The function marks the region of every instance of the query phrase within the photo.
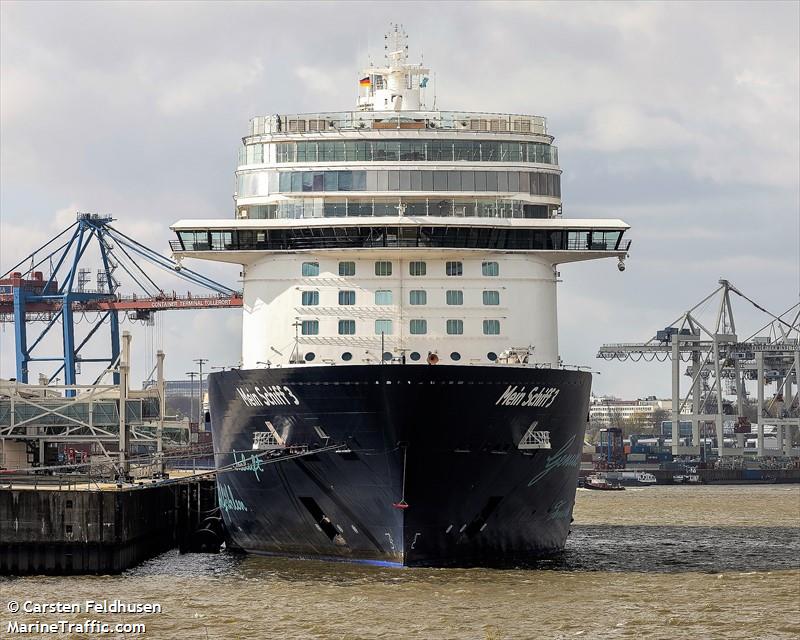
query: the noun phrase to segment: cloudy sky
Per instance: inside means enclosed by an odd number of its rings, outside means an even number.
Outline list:
[[[250,116],[269,113],[352,109],[358,73],[370,53],[380,60],[384,31],[393,20],[405,24],[413,54],[419,51],[436,73],[439,108],[527,113],[547,116],[560,152],[565,217],[619,217],[631,224],[633,244],[627,271],[620,275],[613,260],[563,266],[559,308],[562,358],[598,369],[594,391],[632,397],[669,392],[669,370],[664,366],[604,363],[593,357],[602,342],[646,340],[726,278],[772,311],[781,311],[797,302],[800,285],[800,6],[797,2],[627,3],[370,3],[0,2],[0,272],[86,211],[114,214],[117,227],[167,254],[168,224],[180,218],[231,217],[236,152]],[[133,327],[135,344],[143,351],[164,345],[169,377],[182,377],[198,356],[217,366],[237,362],[240,349],[239,320],[235,312],[165,312],[154,328]],[[13,329],[0,326],[0,377],[14,376]],[[233,285],[239,269],[196,265]],[[742,334],[760,320],[737,300]],[[153,356],[141,355],[133,379],[144,376]]]

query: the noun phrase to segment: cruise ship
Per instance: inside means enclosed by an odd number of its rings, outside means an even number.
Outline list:
[[[176,221],[174,256],[241,264],[244,296],[241,368],[209,375],[209,398],[220,505],[230,545],[250,553],[421,566],[520,566],[562,551],[569,532],[590,395],[591,373],[563,364],[559,356],[557,322],[558,264],[614,257],[623,271],[630,244],[624,237],[629,225],[617,219],[570,219],[562,215],[561,171],[554,139],[541,116],[438,110],[432,97],[429,68],[409,62],[407,36],[398,26],[387,33],[385,63],[366,67],[354,80],[359,92],[354,111],[254,116],[243,139],[236,175],[235,215],[225,219]]]

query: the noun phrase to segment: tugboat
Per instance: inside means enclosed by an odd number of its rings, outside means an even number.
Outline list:
[[[611,257],[622,272],[630,243],[622,238],[629,226],[617,219],[581,220],[563,218],[558,153],[543,116],[441,110],[425,107],[430,70],[409,62],[405,33],[395,27],[386,37],[386,64],[368,66],[359,75],[356,111],[256,116],[251,122],[240,153],[234,219],[177,221],[174,256],[241,264],[244,292],[242,368],[209,375],[209,397],[220,506],[231,544],[251,553],[425,566],[522,564],[562,550],[569,532],[588,410],[591,373],[563,365],[558,350],[556,295],[560,264]]]
[[[626,489],[621,483],[612,483],[607,477],[600,474],[595,474],[587,477],[584,484],[584,488],[592,490],[611,491],[621,491]]]

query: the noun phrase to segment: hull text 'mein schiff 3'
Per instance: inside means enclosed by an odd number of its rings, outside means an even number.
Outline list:
[[[387,64],[363,70],[357,111],[255,117],[238,159],[235,219],[182,220],[173,224],[175,255],[242,264],[244,283],[242,368],[210,375],[209,396],[220,504],[231,544],[254,553],[436,566],[524,564],[562,549],[569,531],[590,394],[591,374],[561,365],[558,351],[556,308],[557,264],[606,257],[626,258],[629,243],[622,238],[628,226],[620,220],[569,220],[562,217],[558,155],[543,117],[446,111],[425,108],[429,70],[407,62],[405,36],[397,27],[387,37]]]

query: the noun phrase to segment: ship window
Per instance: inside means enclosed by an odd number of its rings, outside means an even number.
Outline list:
[[[356,325],[355,320],[349,319],[344,320],[338,320],[338,335],[355,335],[356,331]]]
[[[483,320],[483,335],[500,335],[500,324],[499,320]]]
[[[314,306],[319,305],[319,291],[303,291],[301,295],[301,302],[303,306]]]
[[[379,319],[375,321],[375,334],[379,335],[383,334],[390,335],[392,334],[392,319]]]
[[[338,176],[337,172],[333,171],[329,171],[324,173],[324,191],[329,192],[334,192],[339,190],[338,185]]]
[[[341,290],[338,294],[338,299],[339,305],[354,305],[355,303],[356,292],[353,290]]]
[[[393,296],[391,290],[375,290],[375,305],[391,305]]]
[[[490,361],[496,361],[498,356],[496,356],[498,355],[494,352],[491,351],[487,353],[487,359]]]
[[[463,276],[463,263],[459,261],[446,261],[446,276]]]
[[[399,190],[399,171],[388,171],[388,190],[395,191]]]
[[[461,191],[475,191],[475,181],[474,172],[466,171],[462,172],[461,181]]]
[[[302,275],[306,277],[319,275],[319,262],[302,262]]]
[[[447,171],[447,187],[449,191],[462,191],[461,176],[461,171]]]
[[[412,361],[419,361],[422,355],[418,352],[414,351],[409,356]]]
[[[461,356],[459,352],[452,352],[450,355],[451,360],[455,361],[459,361],[461,358]]]
[[[423,319],[411,319],[409,325],[410,333],[413,335],[421,335],[427,333],[427,320]]]
[[[301,331],[302,335],[319,335],[319,320],[303,320],[301,323]]]
[[[422,191],[427,191],[425,192],[433,191],[433,171],[422,171]]]
[[[464,141],[420,140],[382,141],[375,140],[360,142],[321,141],[317,142],[282,143],[277,145],[277,162],[291,162],[373,161],[440,161],[531,162],[557,164],[557,147],[540,143],[498,142],[494,141]],[[249,145],[241,151],[241,162],[252,154],[258,159],[259,145]],[[471,121],[474,130],[487,130],[486,121]],[[316,120],[310,120],[308,129],[321,130]],[[298,130],[298,124],[304,123],[293,121],[293,130]],[[494,131],[499,130],[495,120]]]
[[[447,172],[443,171],[434,171],[433,174],[433,191],[447,191]]]
[[[353,172],[349,171],[340,171],[338,173],[339,191],[348,191],[352,190],[352,176]]]
[[[339,262],[338,268],[340,276],[355,276],[355,261],[346,261],[344,262]]]
[[[422,261],[411,261],[409,264],[409,271],[410,275],[415,276],[422,276],[426,275],[426,262]]]
[[[463,305],[463,291],[459,290],[446,290],[446,305]]]
[[[399,190],[404,191],[411,191],[411,171],[400,171],[399,174]]]
[[[385,361],[391,361],[393,358],[393,353],[389,351],[384,351],[382,355],[382,359]]]
[[[291,175],[291,191],[296,192],[302,191],[302,174],[299,172],[293,172]]]
[[[482,276],[499,276],[499,266],[498,262],[494,261],[483,261],[482,264]]]
[[[307,352],[304,357],[305,361],[306,361],[310,362],[314,360],[316,356],[314,352]]]
[[[493,290],[486,290],[482,292],[483,304],[488,306],[493,305],[499,305],[499,291]]]
[[[388,191],[388,171],[377,171],[377,191]]]
[[[424,290],[411,290],[409,293],[409,305],[427,305],[427,292]]]
[[[375,276],[392,276],[392,265],[391,261],[375,261]]]
[[[475,191],[487,191],[487,172],[483,171],[474,171],[475,187]]]
[[[344,361],[349,361],[353,358],[352,353],[348,352],[343,352],[341,355],[341,359]]]
[[[496,173],[498,181],[497,191],[507,192],[509,190],[508,177],[508,172],[502,171]]]
[[[567,250],[583,250],[588,249],[590,233],[589,231],[569,231],[567,234]]]
[[[422,191],[422,171],[409,171],[410,177],[410,191]]]
[[[487,172],[487,191],[493,192],[498,191],[498,172]]]
[[[463,335],[463,320],[459,319],[448,319],[446,322],[446,333],[449,335]]]

